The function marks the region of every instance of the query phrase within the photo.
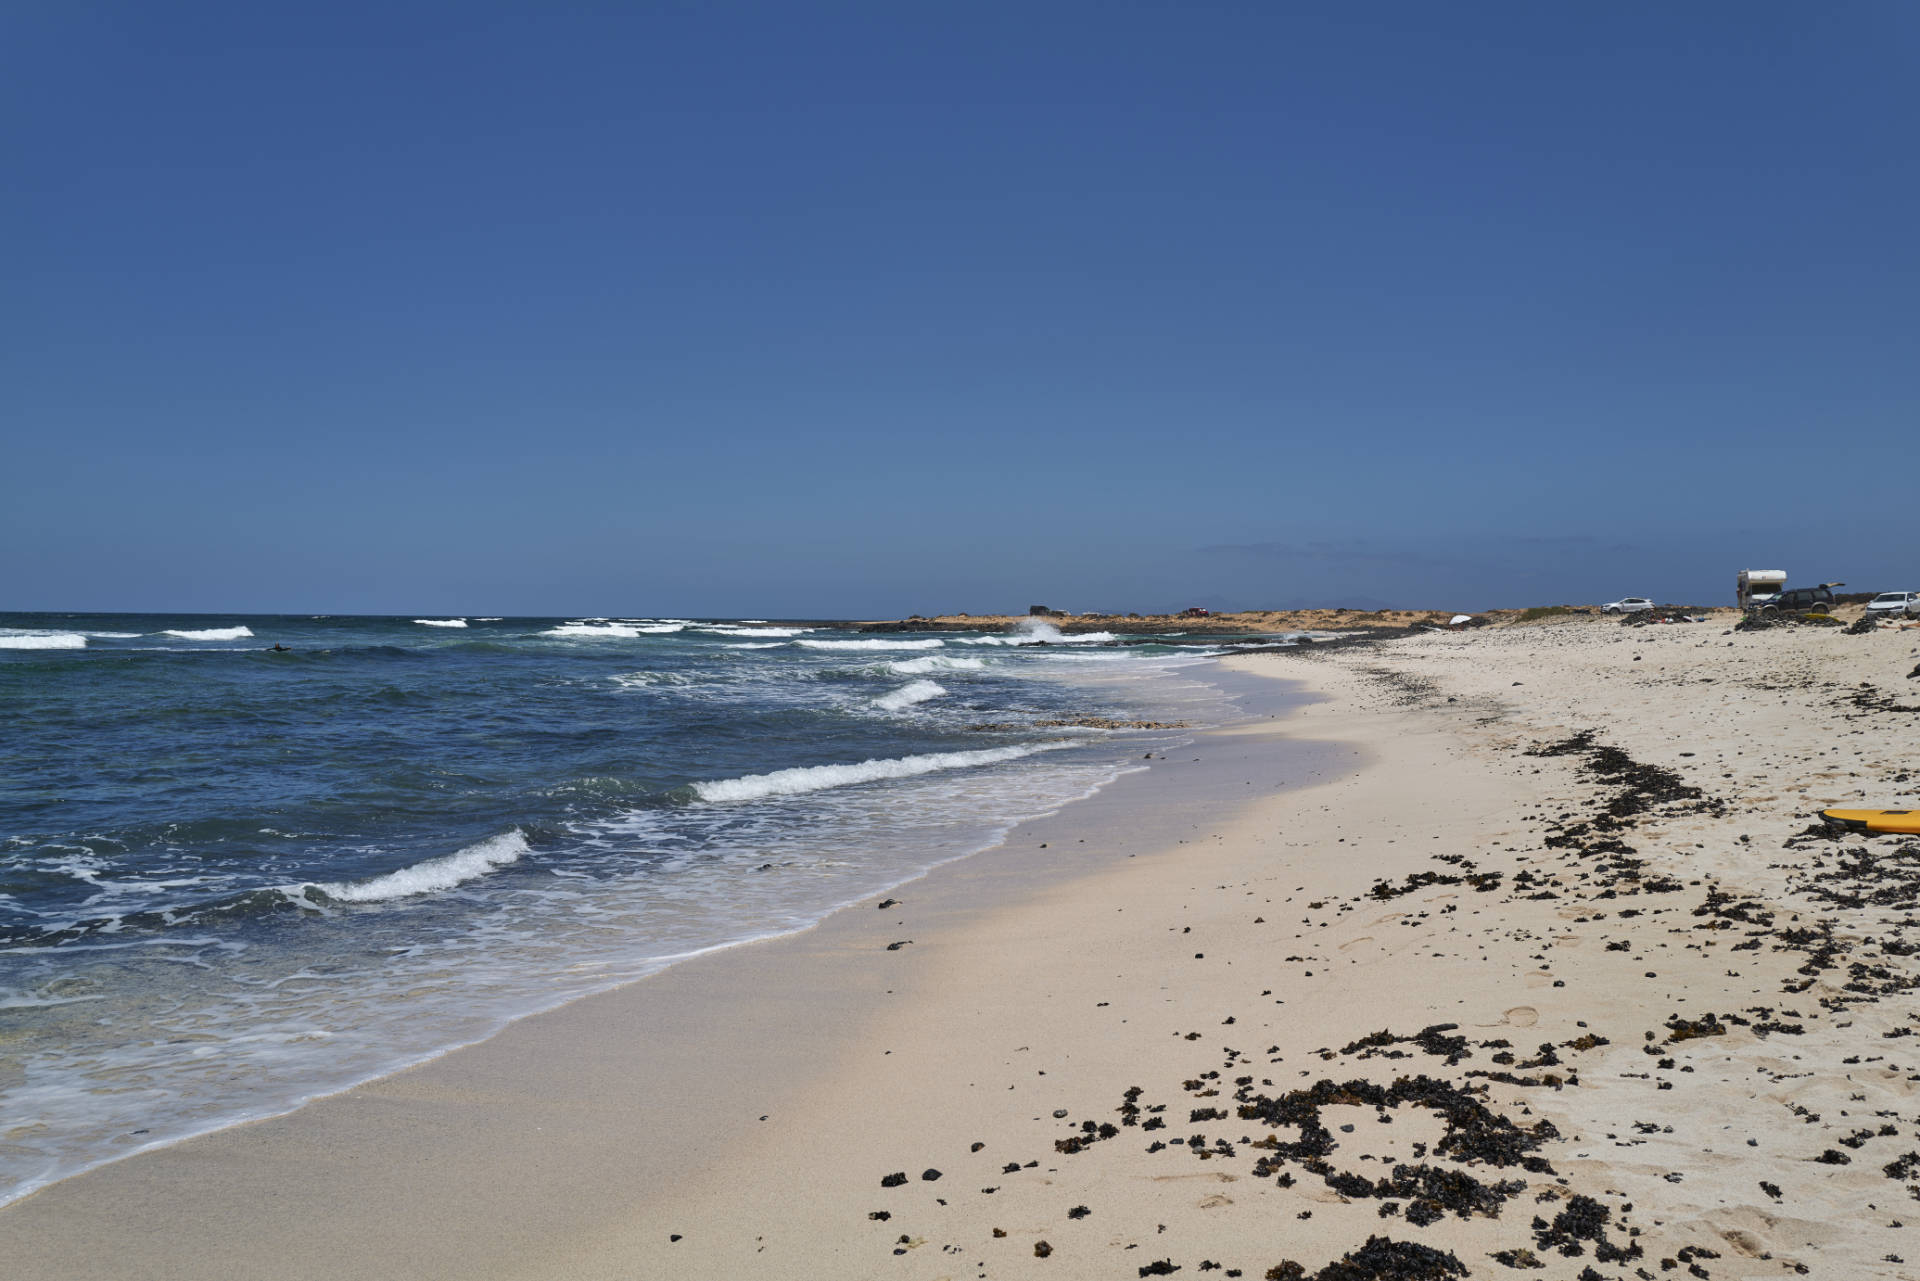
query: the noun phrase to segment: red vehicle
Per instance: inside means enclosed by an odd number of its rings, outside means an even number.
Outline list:
[[[1211,616],[1211,611],[1201,607],[1191,607],[1182,611],[1178,616],[1182,618],[1206,618]]]

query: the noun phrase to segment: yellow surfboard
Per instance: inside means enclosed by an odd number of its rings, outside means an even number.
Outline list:
[[[1835,808],[1821,811],[1822,817],[1829,822],[1852,830],[1896,834],[1920,834],[1920,810],[1880,810]]]

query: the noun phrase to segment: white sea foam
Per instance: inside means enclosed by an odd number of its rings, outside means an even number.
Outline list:
[[[89,630],[81,634],[91,638],[114,639],[132,639],[140,637],[143,633],[122,632]]]
[[[25,633],[15,632],[8,634],[0,635],[0,649],[25,650],[74,650],[86,648],[87,638],[80,633],[58,632],[39,632]]]
[[[776,642],[753,643],[732,643],[721,646],[724,648],[738,650],[755,650],[777,648],[784,648],[786,643],[775,641]]]
[[[613,682],[623,687],[638,688],[659,685],[684,686],[696,683],[696,678],[686,673],[678,672],[639,671],[611,677]]]
[[[450,855],[426,860],[388,874],[359,882],[319,883],[314,886],[333,900],[348,902],[376,902],[452,888],[514,862],[530,851],[523,833],[517,828],[466,847]],[[305,886],[294,889],[295,898]]]
[[[913,659],[892,661],[885,666],[894,673],[904,675],[923,675],[942,670],[982,670],[988,665],[985,659],[963,656],[930,655]]]
[[[654,625],[599,623],[568,623],[549,629],[541,634],[548,636],[571,639],[634,639],[647,634],[671,634],[681,631],[686,624]]]
[[[991,844],[1018,818],[1052,810],[1122,772],[1121,751],[1086,746],[1084,736],[1080,750],[1009,760],[997,753],[854,766],[751,783],[765,799],[742,804],[647,805],[639,779],[621,777],[585,810],[636,802],[602,826],[567,815],[566,877],[514,871],[532,852],[452,888],[379,902],[336,902],[334,912],[358,912],[380,966],[342,966],[326,938],[255,947],[245,955],[222,919],[219,937],[170,928],[164,947],[139,944],[130,928],[111,943],[59,949],[86,964],[128,961],[180,977],[112,983],[113,999],[44,1010],[7,1010],[0,1021],[34,1018],[83,1030],[72,1037],[30,1037],[19,1055],[38,1094],[9,1089],[5,1110],[35,1117],[35,1134],[0,1155],[0,1200],[125,1152],[130,1130],[151,1129],[141,1143],[170,1142],[198,1130],[279,1110],[486,1035],[511,1018],[653,971],[680,957],[800,928],[841,904],[885,891],[931,866]],[[949,668],[943,659],[1077,687],[1088,674],[1114,686],[1135,665],[1156,674],[1171,661],[1083,646],[1029,650],[952,647],[806,653],[735,663],[713,656],[698,685],[673,696],[733,693],[755,712],[809,667],[826,678],[805,692],[804,706],[841,714],[866,703],[869,731],[900,716],[871,708],[872,697],[923,678],[951,684],[946,707],[985,672]],[[665,641],[568,641],[572,652],[639,662],[652,646],[684,647]],[[415,909],[484,898],[486,911],[462,911],[447,929],[414,920]],[[621,690],[608,679],[567,676],[613,702],[661,696],[665,691]],[[399,876],[426,874],[433,848],[403,854],[397,846],[388,865],[415,863]],[[855,762],[915,747],[848,749],[812,760]],[[713,777],[778,766],[763,762],[691,771]],[[91,873],[95,884],[111,876],[119,853],[106,853]],[[183,1025],[211,1034],[195,1046],[178,1043]],[[156,636],[175,653],[201,643]],[[931,665],[930,671],[895,672],[893,662]],[[47,994],[37,983],[20,983],[18,996]],[[351,875],[363,897],[379,883]],[[319,888],[306,890],[310,907],[325,907]],[[251,646],[214,640],[215,654]],[[708,648],[756,637],[715,636]],[[819,638],[865,639],[824,630]],[[542,630],[517,621],[517,635]]]
[[[1115,634],[1106,631],[1062,636],[1026,635],[990,636],[971,638],[959,638],[958,643],[974,645],[1023,647],[1044,644],[1055,646],[1102,644],[1116,640]]]
[[[187,640],[234,640],[252,637],[254,634],[246,625],[226,628],[200,629],[167,629],[162,634]]]
[[[724,625],[696,625],[696,629],[700,632],[719,635],[736,636],[792,637],[807,634],[817,629],[811,628],[757,627],[743,627]]]
[[[1105,631],[1065,635],[1055,626],[1040,619],[1027,619],[1021,621],[1011,633],[960,639],[959,643],[995,646],[1026,646],[1044,643],[1051,645],[1101,644],[1116,640],[1115,634]]]
[[[469,624],[463,617],[453,619],[413,619],[416,624],[433,627],[448,628],[466,628]]]
[[[919,703],[946,695],[947,689],[932,681],[922,680],[913,682],[875,700],[874,705],[884,710],[899,711]]]
[[[802,640],[795,642],[802,647],[827,650],[932,649],[942,647],[944,642],[939,639],[899,640],[865,639],[861,640]]]
[[[878,780],[912,777],[947,770],[962,769],[1010,761],[1041,752],[1073,746],[1065,741],[1040,744],[868,760],[857,763],[795,768],[732,779],[694,783],[692,789],[699,799],[710,802],[739,802],[805,793]]]

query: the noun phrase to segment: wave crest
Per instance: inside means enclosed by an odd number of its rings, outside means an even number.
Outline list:
[[[524,834],[517,828],[463,848],[452,854],[423,861],[381,876],[357,882],[313,883],[294,888],[290,897],[303,898],[305,889],[315,889],[334,901],[359,903],[376,902],[452,888],[514,862],[530,851]]]
[[[732,779],[693,783],[691,789],[699,800],[710,802],[738,802],[792,795],[886,779],[913,777],[936,772],[995,764],[1073,745],[1065,742],[867,760],[857,763],[794,768]]]
[[[1038,629],[1028,630],[1009,635],[995,635],[958,639],[961,644],[993,646],[1030,646],[1044,644],[1054,646],[1067,646],[1109,643],[1118,638],[1112,632],[1096,632],[1066,635],[1048,626],[1044,631]]]
[[[903,675],[923,675],[940,670],[984,670],[988,662],[981,658],[941,655],[930,655],[924,657],[894,661],[885,665],[893,673]]]
[[[685,627],[685,623],[658,624],[575,623],[568,623],[544,631],[540,635],[570,639],[634,639],[643,635],[677,633]]]
[[[167,629],[160,634],[182,639],[195,640],[233,640],[249,638],[255,634],[245,625],[235,627],[203,629]]]
[[[805,648],[828,650],[932,649],[942,647],[944,643],[941,639],[897,640],[865,639],[861,640],[800,640],[794,643]]]
[[[696,630],[702,633],[738,637],[773,637],[788,638],[809,633],[817,629],[800,627],[774,627],[770,626],[750,627],[715,624],[713,625],[696,625]]]
[[[87,648],[87,637],[79,633],[59,632],[0,634],[0,649],[25,650],[74,650]]]
[[[416,624],[432,627],[447,628],[468,628],[468,621],[462,617],[453,619],[413,619]]]
[[[949,691],[934,681],[919,680],[874,700],[874,706],[889,711],[900,711],[919,703],[943,696]]]

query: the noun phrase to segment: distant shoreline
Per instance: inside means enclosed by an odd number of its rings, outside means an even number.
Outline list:
[[[1269,635],[1304,632],[1348,632],[1393,635],[1424,627],[1445,626],[1464,613],[1495,627],[1602,616],[1601,606],[1552,606],[1476,611],[1393,609],[1367,610],[1332,608],[1216,613],[1205,616],[1114,614],[981,615],[951,614],[928,617],[913,615],[906,619],[818,623],[878,633],[958,631],[1001,632],[1028,622],[1045,623],[1070,636],[1104,631],[1118,635],[1216,634]],[[1731,607],[1684,606],[1685,612],[1735,620],[1739,612]]]

